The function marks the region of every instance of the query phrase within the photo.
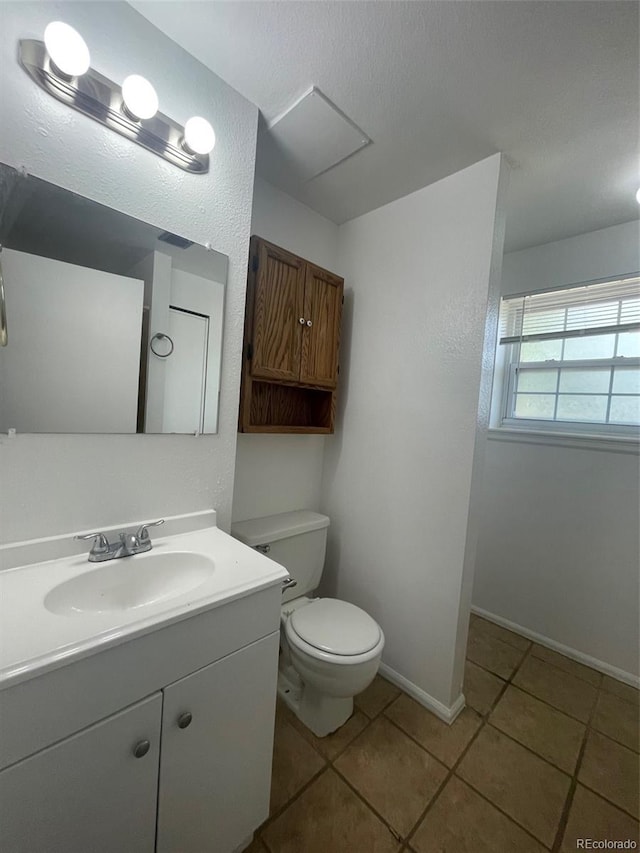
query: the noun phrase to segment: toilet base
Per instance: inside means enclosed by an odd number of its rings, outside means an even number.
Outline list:
[[[325,737],[338,729],[349,719],[353,712],[353,697],[336,697],[321,693],[303,682],[292,667],[287,667],[280,670],[278,676],[278,694],[300,721],[318,737]]]

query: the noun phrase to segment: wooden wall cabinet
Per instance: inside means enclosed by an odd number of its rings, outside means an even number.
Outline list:
[[[248,280],[239,425],[240,432],[303,433],[333,433],[339,366],[339,351],[344,279],[254,235],[251,240]]]

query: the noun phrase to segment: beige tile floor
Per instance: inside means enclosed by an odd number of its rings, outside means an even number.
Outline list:
[[[638,691],[475,616],[471,620],[465,681],[467,707],[450,728],[380,676],[357,700],[354,715],[336,734],[322,740],[315,737],[283,705],[278,708],[274,753],[271,816],[260,829],[247,853],[528,853],[576,851],[578,838],[640,841],[638,825],[639,721]]]

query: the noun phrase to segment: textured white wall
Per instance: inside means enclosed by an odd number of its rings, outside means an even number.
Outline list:
[[[640,559],[638,533],[640,473],[637,456],[598,450],[490,441],[486,451],[481,523],[472,604],[559,643],[632,675],[638,675],[640,575]]]
[[[640,510],[640,476],[638,456],[607,451],[491,440],[488,444],[481,504],[482,510],[473,597],[476,606],[627,673],[638,675],[640,576],[638,525]],[[640,270],[639,222],[632,222],[504,256],[502,290],[506,294],[609,277]]]
[[[229,259],[222,374],[219,435],[196,438],[169,436],[18,436],[14,439],[0,438],[0,538],[7,541],[120,522],[129,518],[150,517],[216,507],[221,527],[229,526],[233,487],[242,331],[258,110],[124,3],[5,3],[0,4],[0,128],[0,160],[54,183],[201,243],[209,242]],[[93,67],[117,82],[133,71],[148,76],[158,91],[162,110],[181,122],[194,113],[210,116],[218,137],[209,175],[191,176],[50,97],[33,83],[16,61],[19,38],[41,38],[46,23],[58,17],[80,30],[91,49]]]
[[[344,371],[337,433],[326,441],[322,507],[332,518],[324,591],[362,606],[378,620],[386,635],[384,663],[447,707],[460,695],[468,609],[468,576],[474,557],[473,535],[467,538],[478,413],[486,423],[488,387],[481,388],[483,349],[492,263],[503,250],[495,230],[501,159],[499,154],[340,227],[340,262],[346,277]]]
[[[506,254],[503,259],[501,293],[505,295],[596,280],[620,274],[640,271],[640,221],[636,220],[528,249]]]
[[[237,521],[302,508],[318,510],[319,506],[325,436],[239,434],[236,455],[236,476],[233,506],[233,520]],[[337,272],[337,249],[338,227],[334,224],[263,180],[256,179],[253,202],[252,233],[262,237],[332,271]]]

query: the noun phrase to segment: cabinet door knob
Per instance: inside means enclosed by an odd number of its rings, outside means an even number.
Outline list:
[[[304,317],[300,317],[299,320],[299,324],[303,325],[305,324],[305,320]]]
[[[143,740],[138,742],[133,749],[133,753],[136,758],[141,758],[147,754],[150,748],[150,744],[149,740]]]
[[[309,327],[312,327],[312,319],[311,321],[310,319],[306,321],[306,325]]]
[[[189,712],[184,712],[178,717],[177,724],[180,729],[185,729],[191,724],[192,720],[192,714]]]

